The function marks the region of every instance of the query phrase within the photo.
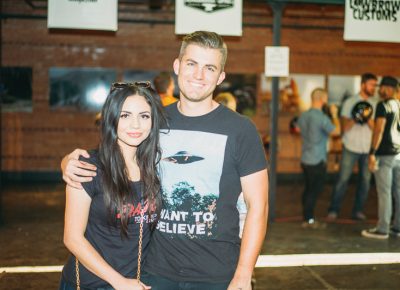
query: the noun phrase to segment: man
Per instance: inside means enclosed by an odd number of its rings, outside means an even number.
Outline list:
[[[266,231],[268,210],[268,181],[265,156],[260,138],[254,125],[246,118],[219,104],[212,100],[213,91],[225,78],[224,67],[227,55],[227,47],[219,35],[212,32],[198,31],[186,36],[183,40],[179,56],[173,63],[174,71],[178,76],[180,99],[177,103],[166,107],[170,128],[161,134],[162,158],[160,169],[164,199],[164,205],[157,228],[154,232],[144,267],[143,281],[155,290],[198,289],[250,290],[252,272],[262,245]],[[83,170],[94,167],[76,160],[82,151],[76,150],[62,160],[65,181],[72,186],[80,186],[79,182],[89,180],[76,175],[91,176]],[[236,204],[242,191],[248,210],[241,241],[239,237],[239,216]]]
[[[398,90],[398,81],[394,78],[390,76],[384,76],[381,81],[379,90],[379,94],[382,100],[377,104],[375,119],[375,123],[369,156],[369,167],[374,173],[377,188],[378,200],[378,222],[376,228],[361,231],[363,236],[368,238],[383,239],[388,239],[389,233],[396,237],[400,237],[400,101],[395,99],[395,95]],[[390,230],[390,224],[392,212],[392,193],[394,198],[394,205],[395,211],[393,221],[393,226]]]
[[[358,162],[358,179],[355,199],[352,211],[352,218],[356,220],[365,220],[366,216],[363,212],[364,205],[367,198],[370,185],[370,178],[371,174],[368,169],[368,155],[374,122],[372,117],[364,123],[360,123],[353,119],[352,115],[352,111],[355,105],[361,101],[367,102],[371,105],[374,112],[377,100],[374,96],[376,88],[377,80],[376,76],[370,73],[366,73],[361,76],[361,88],[359,94],[349,98],[343,103],[341,114],[342,144],[342,154],[339,172],[339,177],[332,194],[331,203],[328,212],[328,220],[335,220],[340,210],[341,204],[347,188],[348,182],[352,174],[355,163]]]
[[[303,221],[302,226],[305,228],[323,228],[326,224],[322,224],[315,220],[314,210],[318,195],[322,192],[324,184],[326,172],[327,150],[327,144],[330,135],[340,135],[340,128],[336,106],[332,105],[330,109],[332,120],[322,111],[323,107],[327,106],[328,98],[327,92],[321,88],[315,88],[311,94],[311,108],[307,111],[301,114],[298,123],[302,139],[302,143],[301,166],[303,170],[305,181],[305,188],[302,196],[303,216]]]
[[[170,74],[167,72],[161,72],[153,80],[155,88],[157,92],[160,96],[163,106],[167,106],[179,100],[173,96],[173,93],[175,88],[174,81]]]

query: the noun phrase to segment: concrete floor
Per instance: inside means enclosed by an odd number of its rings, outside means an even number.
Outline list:
[[[31,183],[29,184],[15,184],[4,186],[2,190],[3,214],[5,223],[0,229],[0,267],[63,265],[68,254],[62,242],[64,199],[64,185],[60,183]],[[335,253],[345,253],[400,252],[400,239],[392,238],[383,241],[366,239],[360,236],[360,231],[365,228],[372,227],[376,221],[376,193],[372,188],[366,207],[366,213],[369,218],[365,223],[355,222],[349,219],[354,191],[352,187],[348,191],[339,220],[335,223],[331,223],[323,230],[301,229],[301,212],[300,199],[302,187],[301,182],[294,182],[290,184],[278,186],[275,223],[270,223],[262,254],[269,255]],[[257,290],[267,289],[400,289],[400,264],[380,264],[378,265],[346,266],[313,266],[256,268],[255,273]],[[0,273],[0,290],[23,289],[57,289],[60,273]],[[326,214],[331,188],[328,184],[318,203],[316,214],[322,221]]]

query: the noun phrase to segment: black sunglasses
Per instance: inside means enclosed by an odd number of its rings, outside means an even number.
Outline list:
[[[140,88],[147,89],[151,87],[151,83],[148,81],[135,81],[137,82],[130,83],[122,82],[118,82],[112,83],[110,91],[111,92],[117,89],[123,89],[129,87],[135,87]]]

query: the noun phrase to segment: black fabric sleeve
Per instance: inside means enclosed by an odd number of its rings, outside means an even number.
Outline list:
[[[383,118],[386,117],[386,112],[385,107],[383,103],[384,102],[379,102],[376,107],[375,119],[379,118]]]
[[[83,182],[82,185],[83,188],[89,196],[93,199],[93,198],[98,192],[100,177],[99,164],[98,155],[96,151],[91,151],[89,152],[90,156],[89,158],[85,158],[81,156],[80,155],[79,160],[87,162],[97,166],[97,171],[96,169],[97,175],[93,177],[92,181],[87,182]]]
[[[257,130],[255,126],[249,119],[245,118],[239,134],[237,138],[235,146],[236,150],[235,154],[238,167],[238,172],[241,177],[260,171],[266,168],[267,164],[264,148],[261,139]]]

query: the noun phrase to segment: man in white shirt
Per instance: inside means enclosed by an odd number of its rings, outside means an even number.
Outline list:
[[[358,162],[358,176],[355,201],[352,211],[352,218],[356,220],[365,220],[366,216],[363,212],[363,208],[368,195],[371,174],[368,169],[368,155],[370,147],[374,122],[372,117],[364,122],[357,122],[352,115],[352,111],[355,105],[361,101],[368,102],[372,107],[374,112],[378,99],[374,96],[376,90],[377,82],[377,78],[374,74],[368,73],[364,73],[361,77],[361,86],[359,94],[349,98],[343,104],[341,112],[342,144],[343,143],[339,177],[332,194],[331,203],[328,212],[328,220],[335,220],[339,213],[341,204],[347,188],[348,182],[352,174],[355,163]]]

